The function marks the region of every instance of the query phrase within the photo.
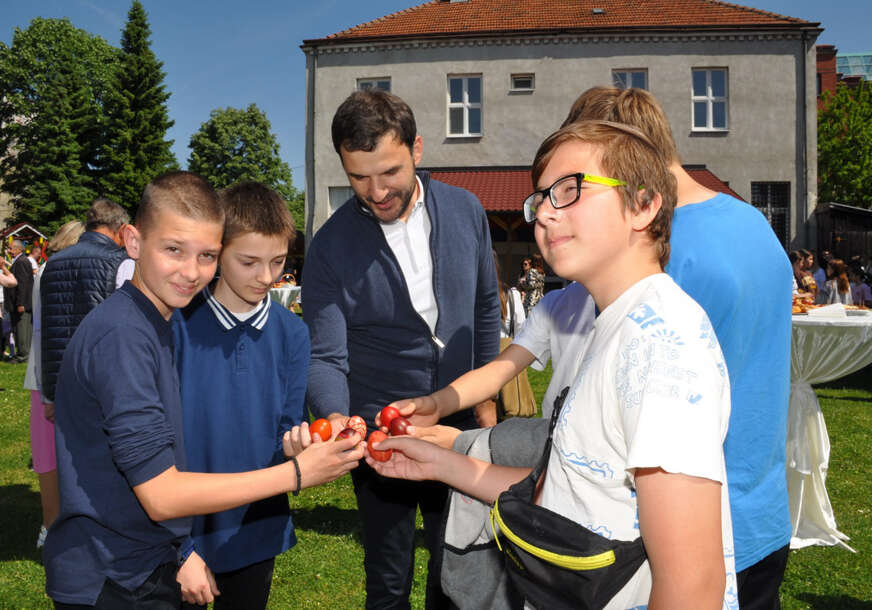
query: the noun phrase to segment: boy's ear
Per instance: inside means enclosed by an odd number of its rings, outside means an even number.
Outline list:
[[[123,242],[129,256],[134,259],[138,259],[140,254],[141,242],[142,236],[138,229],[132,224],[123,225],[121,232],[122,232]]]
[[[642,189],[636,195],[636,210],[632,213],[632,217],[631,221],[633,230],[638,231],[645,231],[657,215],[661,208],[662,204],[662,198],[660,193],[653,192],[647,189]]]

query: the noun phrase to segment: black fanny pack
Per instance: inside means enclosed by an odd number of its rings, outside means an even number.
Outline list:
[[[556,423],[568,390],[567,386],[555,401],[547,442],[539,463],[530,475],[501,494],[495,503],[490,515],[496,543],[503,553],[508,575],[513,585],[526,600],[538,608],[583,610],[603,608],[632,577],[647,558],[641,537],[633,541],[610,540],[557,513],[535,504],[534,498],[538,482],[547,467]]]

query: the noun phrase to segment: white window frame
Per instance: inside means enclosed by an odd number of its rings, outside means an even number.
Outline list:
[[[446,131],[447,137],[453,138],[476,137],[481,137],[483,130],[483,99],[484,95],[483,86],[483,78],[481,74],[475,74],[461,75],[457,74],[455,75],[448,75],[447,81],[446,98],[447,109],[446,116]],[[463,129],[462,133],[451,133],[450,112],[452,108],[463,108]],[[481,121],[482,131],[478,132],[469,132],[469,109],[477,109],[481,111]],[[481,101],[477,103],[472,103],[468,101],[468,84],[471,79],[479,79]],[[462,100],[459,102],[451,102],[451,80],[462,80]]]
[[[336,211],[355,194],[352,188],[347,185],[343,185],[339,186],[328,186],[328,216],[331,215]]]
[[[511,74],[510,81],[510,92],[531,92],[535,90],[535,73],[517,73],[515,74]],[[516,79],[530,79],[530,86],[527,87],[517,86]]]
[[[616,77],[619,74],[623,74],[625,82],[630,82],[632,79],[631,74],[641,73],[644,77],[644,87],[641,89],[649,90],[648,70],[641,68],[626,68],[624,69],[616,69],[612,70],[612,82],[615,87],[619,87]]]
[[[729,73],[727,68],[692,68],[691,83],[691,129],[695,132],[725,132],[729,130]],[[698,72],[704,72],[706,76],[706,95],[694,95],[693,88],[693,75]],[[723,102],[725,106],[725,124],[722,128],[713,126],[713,117],[714,119],[713,107],[715,102]],[[711,85],[713,72],[724,72],[724,96],[714,96]],[[695,109],[698,102],[706,102],[706,125],[703,127],[696,126],[696,122]]]
[[[365,78],[357,78],[357,90],[361,91],[371,89],[378,89],[390,92],[392,84],[390,77],[369,77]],[[386,90],[378,84],[384,82],[387,82],[388,87]],[[368,85],[367,89],[363,87]]]

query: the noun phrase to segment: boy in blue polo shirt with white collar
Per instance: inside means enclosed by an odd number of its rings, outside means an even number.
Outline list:
[[[67,346],[59,376],[55,408],[56,436],[61,512],[49,530],[43,553],[47,592],[58,608],[179,608],[182,598],[177,578],[177,566],[189,567],[194,562],[185,541],[190,539],[191,515],[211,513],[333,480],[355,467],[363,452],[358,436],[329,443],[316,443],[299,452],[288,435],[286,455],[296,454],[290,461],[256,471],[227,474],[187,473],[178,378],[174,365],[171,319],[174,309],[185,306],[213,277],[221,247],[224,213],[215,191],[202,177],[186,172],[172,172],[154,179],[145,189],[134,224],[125,228],[125,245],[136,262],[134,277],[87,315]]]
[[[257,469],[283,463],[282,433],[301,423],[310,353],[308,329],[301,319],[269,298],[269,289],[283,270],[289,246],[296,234],[293,219],[280,195],[262,184],[246,181],[221,192],[225,222],[219,277],[173,317],[176,364],[180,379],[188,468],[205,472],[234,472]],[[286,493],[218,513],[194,518],[192,528],[194,550],[207,564],[186,578],[179,572],[185,601],[208,602],[211,587],[201,586],[211,570],[221,595],[215,598],[215,608],[264,608],[268,600],[275,556],[289,549],[296,542]]]

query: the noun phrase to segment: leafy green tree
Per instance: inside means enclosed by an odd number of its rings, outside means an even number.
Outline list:
[[[291,168],[280,157],[278,143],[266,116],[254,103],[244,109],[228,108],[212,110],[209,118],[191,138],[189,146],[191,153],[188,160],[188,169],[205,177],[217,188],[224,188],[240,181],[251,180],[266,184],[280,193],[288,204],[298,230],[304,230],[303,195],[293,187]]]
[[[865,208],[872,208],[872,85],[862,81],[858,87],[850,88],[841,83],[834,94],[826,94],[825,101],[818,118],[818,176],[819,180],[818,199],[824,202],[837,202]]]
[[[150,31],[145,10],[138,0],[133,1],[122,36],[119,59],[115,66],[112,88],[105,104],[107,149],[102,164],[102,189],[104,194],[134,212],[146,184],[157,175],[178,167],[171,150],[172,140],[166,140],[166,132],[174,123],[169,117],[167,102],[170,94],[165,91],[163,65],[150,48]]]
[[[81,217],[98,190],[97,184],[102,146],[102,106],[115,57],[115,50],[105,41],[73,26],[68,19],[47,19],[37,18],[24,30],[16,28],[11,46],[0,44],[0,177],[3,181],[3,189],[10,194],[16,220],[30,221],[50,232],[68,220]]]

